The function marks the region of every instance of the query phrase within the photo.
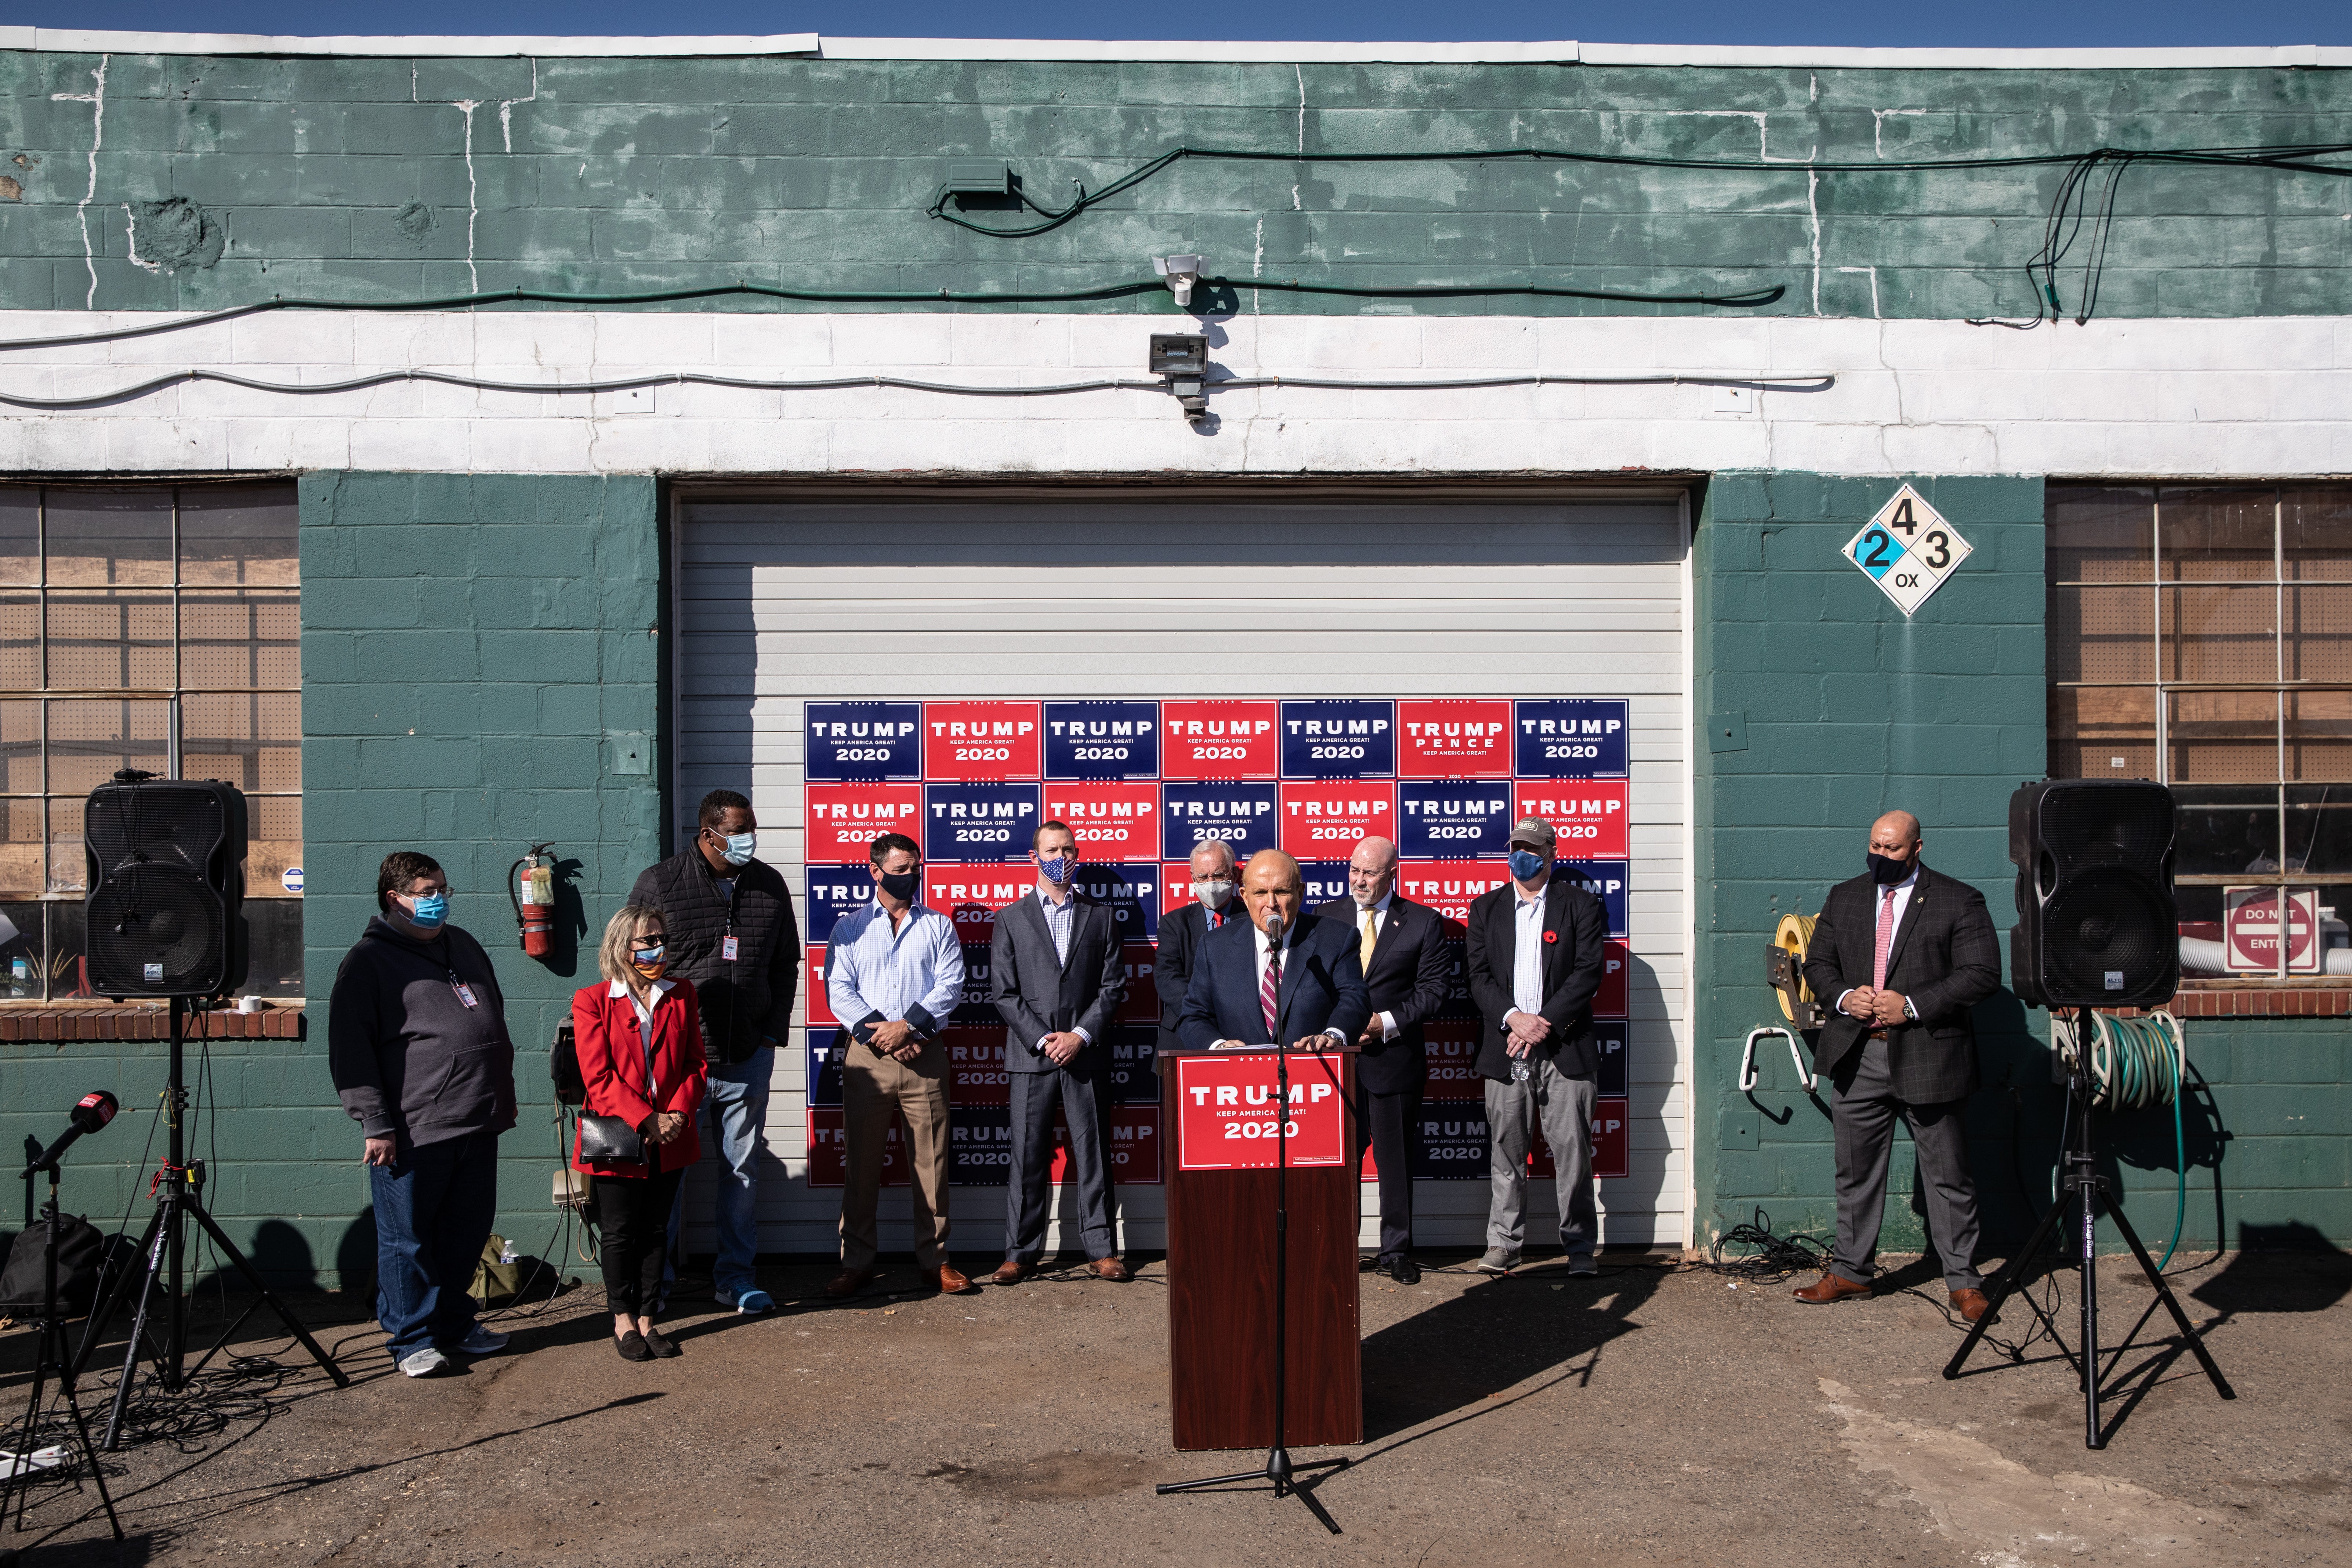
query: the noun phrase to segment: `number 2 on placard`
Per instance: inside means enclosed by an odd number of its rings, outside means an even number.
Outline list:
[[[1886,533],[1874,530],[1864,535],[1858,548],[1857,563],[1875,574],[1890,564],[1887,552],[1892,548],[1892,540]]]

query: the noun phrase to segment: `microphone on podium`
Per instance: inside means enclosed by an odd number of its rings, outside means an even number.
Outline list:
[[[1264,928],[1268,942],[1268,974],[1276,998],[1280,996],[1282,967],[1282,945],[1286,929],[1285,922],[1278,908],[1269,907]],[[1279,1015],[1278,1010],[1275,1027],[1271,1032],[1274,1037],[1269,1043],[1277,1049],[1284,1045],[1279,1037]]]

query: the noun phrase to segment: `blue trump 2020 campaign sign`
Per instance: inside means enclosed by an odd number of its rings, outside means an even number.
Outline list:
[[[805,778],[814,783],[914,781],[922,778],[920,703],[914,702],[853,701],[849,702],[810,702],[805,710]]]
[[[1396,711],[1393,700],[1286,700],[1280,704],[1281,774],[1286,779],[1362,780],[1391,777],[1395,774]]]

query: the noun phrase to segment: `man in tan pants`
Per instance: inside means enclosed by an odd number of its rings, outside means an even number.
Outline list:
[[[876,891],[873,902],[835,924],[828,945],[826,976],[829,1000],[848,1037],[843,1071],[846,1176],[840,1226],[842,1270],[825,1288],[835,1300],[854,1296],[875,1278],[877,1249],[877,1205],[887,1141],[894,1117],[903,1115],[908,1132],[916,1262],[923,1271],[935,1271],[940,1291],[959,1294],[975,1289],[948,1254],[950,1142],[946,1052],[937,1037],[957,1005],[965,973],[961,948],[951,920],[921,905],[921,859],[919,846],[900,834],[877,837],[870,848]]]

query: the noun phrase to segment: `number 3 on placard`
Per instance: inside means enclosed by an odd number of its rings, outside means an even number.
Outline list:
[[[1943,530],[1934,530],[1927,535],[1924,542],[1931,547],[1932,552],[1924,562],[1930,569],[1941,571],[1950,563],[1949,537]]]

